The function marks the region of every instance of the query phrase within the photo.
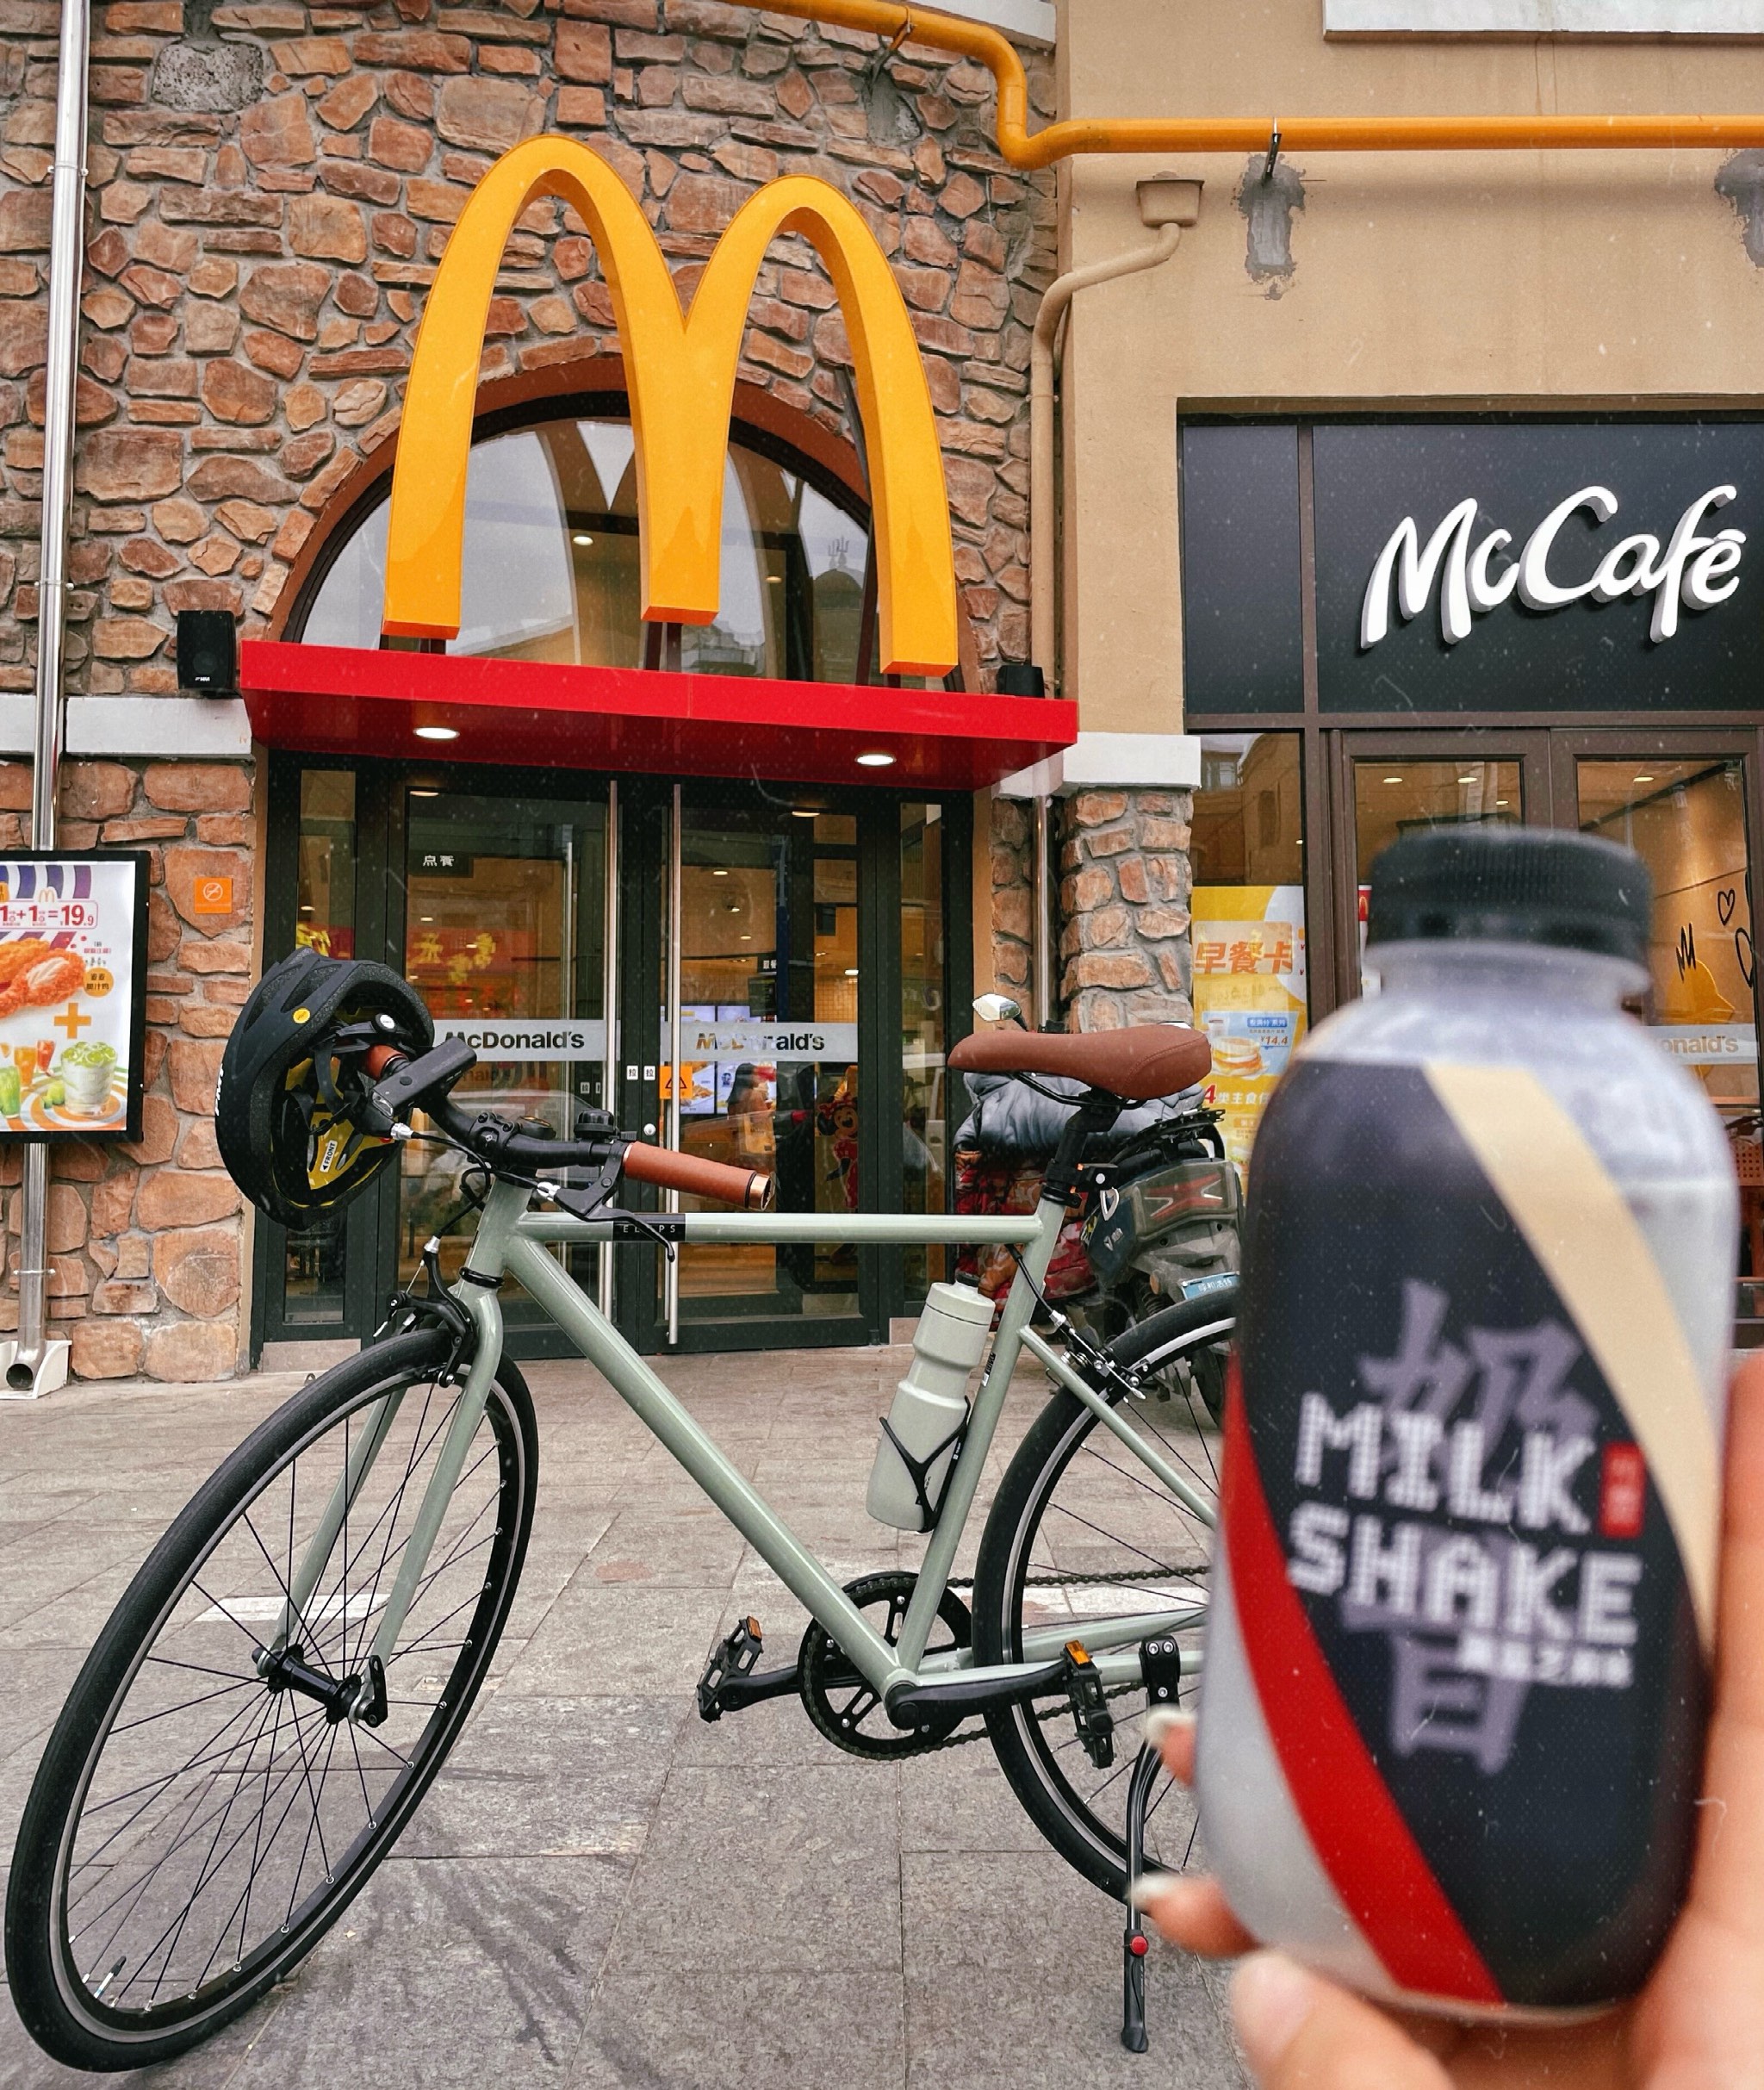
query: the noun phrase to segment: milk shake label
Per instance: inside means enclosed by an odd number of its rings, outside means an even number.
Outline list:
[[[1472,2002],[1573,2005],[1622,1993],[1646,1974],[1678,1907],[1689,1862],[1706,1686],[1702,1583],[1710,1536],[1691,1510],[1681,1465],[1616,1356],[1609,1329],[1591,1326],[1599,1280],[1546,1204],[1551,1180],[1594,1160],[1523,1070],[1469,1070],[1462,1079],[1419,1067],[1301,1057],[1268,1113],[1259,1148],[1302,1150],[1307,1165],[1266,1168],[1246,1236],[1241,1386],[1228,1422],[1224,1495],[1231,1588],[1250,1669],[1288,1786],[1336,1891],[1400,1987]],[[1502,1126],[1535,1107],[1534,1160],[1562,1137],[1568,1158],[1533,1168],[1489,1127],[1491,1098]],[[1577,1223],[1596,1222],[1581,1185]],[[1629,1252],[1648,1253],[1627,1218]]]

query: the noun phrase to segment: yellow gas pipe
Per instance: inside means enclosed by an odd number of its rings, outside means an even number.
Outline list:
[[[1283,152],[1731,149],[1764,145],[1764,115],[1573,115],[1072,119],[1029,132],[1027,79],[1016,52],[1004,34],[986,26],[890,0],[737,0],[737,4],[915,41],[973,59],[991,70],[997,87],[997,141],[1002,157],[1015,168],[1032,171],[1078,153],[1249,152],[1268,150],[1276,135]]]

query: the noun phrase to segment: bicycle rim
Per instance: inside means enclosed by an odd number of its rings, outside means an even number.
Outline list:
[[[977,1645],[985,1620],[984,1660],[1020,1660],[1024,1629],[1057,1626],[1079,1640],[1126,1614],[1162,1620],[1156,1635],[1177,1641],[1183,1668],[1175,1705],[1191,1711],[1197,1696],[1208,1598],[1212,1530],[1071,1395],[1059,1394],[1024,1440],[999,1494],[1007,1518],[996,1532],[990,1521],[976,1582]],[[1090,1762],[1068,1716],[1031,1705],[1009,1707],[991,1717],[995,1746],[1019,1796],[1061,1853],[1106,1890],[1120,1893],[1126,1876],[1126,1807],[1147,1698],[1142,1684],[1111,1695],[1116,1745],[1113,1763],[1099,1769]],[[1129,1331],[1110,1352],[1132,1348],[1146,1379],[1164,1396],[1132,1403],[1131,1424],[1208,1502],[1216,1502],[1218,1444],[1190,1372],[1177,1368],[1219,1334],[1188,1331],[1147,1347],[1143,1328]],[[1183,1870],[1196,1855],[1197,1819],[1190,1795],[1161,1771],[1148,1803],[1146,1828],[1146,1867]]]

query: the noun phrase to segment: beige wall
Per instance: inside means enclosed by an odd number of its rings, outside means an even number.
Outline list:
[[[1079,160],[1062,184],[1062,267],[1089,263],[1144,239],[1133,192],[1136,179],[1165,171],[1206,180],[1202,217],[1167,268],[1080,295],[1067,351],[1064,442],[1068,686],[1091,730],[1178,731],[1182,702],[1175,425],[1183,406],[1298,407],[1404,401],[1460,406],[1756,405],[1764,391],[1764,272],[1747,257],[1739,216],[1714,187],[1722,154],[1292,154],[1307,193],[1294,224],[1295,275],[1273,295],[1246,272],[1247,225],[1234,200],[1246,165],[1242,156]],[[1210,9],[1174,0],[1071,0],[1061,9],[1061,113],[1080,116],[1722,110],[1764,107],[1764,45],[1469,40],[1325,43],[1320,0],[1257,0]]]

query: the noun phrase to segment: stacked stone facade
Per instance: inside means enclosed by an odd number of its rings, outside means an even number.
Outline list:
[[[785,171],[816,173],[852,196],[893,263],[922,347],[944,451],[963,600],[979,672],[1028,652],[1028,375],[1030,324],[1054,258],[1052,179],[1015,175],[992,149],[991,77],[910,43],[881,68],[874,38],[701,0],[375,0],[340,6],[269,0],[115,0],[96,10],[67,662],[71,694],[170,696],[177,687],[171,639],[179,609],[227,609],[248,634],[281,630],[296,564],[308,562],[343,491],[394,438],[425,289],[473,185],[500,152],[543,130],[577,138],[612,163],[649,215],[685,294],[727,221],[757,185]],[[61,840],[147,847],[154,862],[146,1136],[134,1147],[59,1148],[51,1218],[52,1301],[82,1375],[219,1376],[241,1358],[245,1227],[211,1143],[214,1067],[252,974],[252,765],[114,762],[70,766]],[[0,0],[0,694],[33,688],[58,9],[53,0]],[[523,214],[492,302],[481,370],[493,379],[618,351],[599,260],[573,213],[548,200]],[[846,436],[844,371],[851,355],[829,280],[804,242],[781,241],[761,273],[740,376]],[[236,918],[195,917],[186,905],[196,865],[235,879]],[[0,835],[22,843],[28,768],[0,767]],[[1052,111],[1050,67],[1034,62],[1031,90],[1043,115]],[[16,1318],[10,1254],[0,1325]],[[1003,939],[1023,948],[1013,901]]]
[[[1189,927],[1191,792],[1091,789],[1063,801],[1060,845],[1061,986],[1069,1028],[1085,1030],[1115,1028],[1137,1022],[1191,1022]]]
[[[786,171],[817,173],[852,196],[893,262],[922,346],[941,431],[965,602],[981,666],[1026,652],[1028,327],[1053,260],[1053,190],[1012,174],[991,146],[991,82],[984,69],[910,45],[879,72],[874,38],[700,0],[489,0],[487,5],[301,5],[297,0],[111,0],[92,47],[91,232],[84,292],[70,687],[95,694],[171,691],[171,615],[181,607],[227,607],[258,628],[276,619],[289,569],[337,491],[394,432],[425,290],[472,187],[498,152],[545,129],[578,139],[608,159],[642,202],[686,292],[724,226],[757,185]],[[44,355],[57,9],[53,0],[0,0],[0,411],[6,482],[0,519],[0,689],[28,689]],[[523,215],[492,305],[482,370],[488,378],[618,350],[599,259],[574,214],[547,200]],[[844,432],[841,370],[851,357],[830,284],[804,243],[781,241],[761,277],[742,377]]]
[[[208,762],[125,763],[72,762],[62,770],[58,842],[69,849],[118,848],[146,851],[150,867],[144,1100],[140,1140],[127,1143],[72,1141],[53,1147],[47,1231],[51,1333],[70,1338],[74,1372],[90,1378],[146,1372],[168,1381],[227,1377],[237,1364],[245,1234],[239,1194],[220,1165],[212,1123],[214,1086],[224,1040],[250,988],[252,955],[249,940],[254,859],[251,774],[244,766]],[[19,1151],[10,1141],[0,1156],[0,1181],[9,1186],[8,1283],[0,1294],[0,1328],[16,1328],[18,1304],[14,1271],[19,1229]],[[0,849],[23,843],[30,799],[29,768],[0,763]],[[231,880],[231,914],[197,911],[196,880],[217,876]]]

